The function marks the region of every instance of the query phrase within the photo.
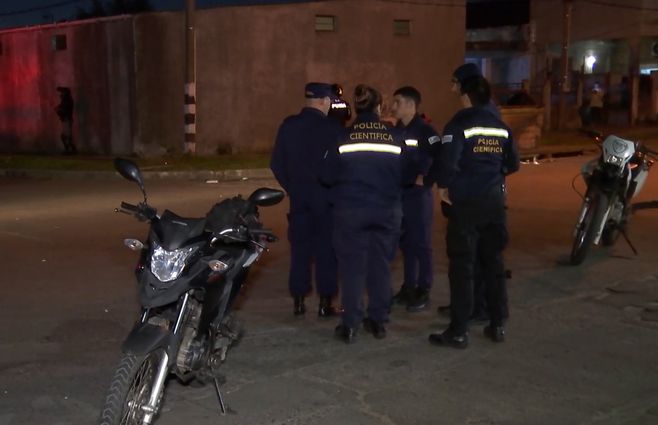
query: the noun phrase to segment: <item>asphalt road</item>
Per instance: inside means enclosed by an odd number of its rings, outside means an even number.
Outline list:
[[[526,165],[509,180],[511,245],[506,252],[507,264],[514,271],[510,284],[511,318],[506,342],[496,346],[481,335],[481,326],[471,328],[471,346],[464,351],[429,346],[426,335],[448,324],[435,313],[435,306],[448,302],[443,220],[437,213],[434,228],[435,283],[431,310],[415,314],[394,310],[387,339],[378,341],[363,332],[356,344],[347,346],[331,338],[336,321],[319,321],[311,311],[304,320],[293,319],[286,285],[289,249],[285,240],[285,204],[261,210],[264,222],[283,237],[254,268],[239,314],[246,321],[248,333],[223,367],[228,381],[223,390],[231,412],[222,418],[212,389],[184,387],[172,381],[167,388],[164,410],[156,424],[381,424],[656,425],[658,414],[658,210],[639,211],[631,220],[629,235],[640,254],[635,257],[622,239],[611,249],[596,249],[580,268],[565,265],[580,201],[570,184],[586,157],[575,157],[537,165]],[[146,226],[111,210],[122,201],[139,201],[138,188],[124,181],[0,179],[0,425],[82,424],[95,422],[107,385],[120,354],[119,347],[138,313],[132,269],[137,258],[121,244],[125,237],[143,237]],[[248,180],[213,184],[194,181],[146,182],[151,204],[187,216],[200,216],[221,196],[247,195],[258,186],[274,186],[275,182]],[[658,173],[653,173],[638,200],[658,200]],[[400,283],[402,272],[399,255],[392,268],[396,286]]]

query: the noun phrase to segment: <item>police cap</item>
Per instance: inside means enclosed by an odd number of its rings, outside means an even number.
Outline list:
[[[311,82],[305,85],[305,98],[320,98],[329,97],[332,101],[336,99],[336,95],[334,90],[331,84],[316,82]]]
[[[480,70],[476,64],[472,63],[467,63],[458,67],[453,73],[453,77],[454,81],[461,84],[467,79],[474,77],[481,77],[482,75]]]

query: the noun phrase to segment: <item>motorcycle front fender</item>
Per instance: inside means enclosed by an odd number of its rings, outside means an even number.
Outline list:
[[[123,343],[121,348],[123,353],[138,355],[144,355],[158,348],[166,348],[172,335],[168,330],[162,327],[147,323],[138,322]]]

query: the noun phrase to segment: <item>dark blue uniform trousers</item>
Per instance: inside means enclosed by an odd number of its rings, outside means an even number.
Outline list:
[[[503,258],[503,251],[507,243],[506,217],[503,194],[499,194],[483,200],[454,203],[450,212],[446,239],[449,261],[449,275],[451,295],[451,330],[458,334],[468,331],[468,322],[473,309],[473,283],[477,260],[479,262],[481,278],[484,286],[491,325],[498,326],[502,325],[506,308],[506,279]]]
[[[431,233],[432,227],[433,201],[431,187],[415,186],[403,190],[402,201],[403,214],[402,221],[402,235],[400,241],[400,246],[404,259],[404,286],[412,289],[416,288],[430,290],[433,276],[432,267]]]
[[[292,296],[306,296],[311,292],[312,266],[315,262],[315,271],[316,291],[321,296],[334,296],[338,293],[336,256],[332,245],[333,219],[331,209],[328,204],[308,205],[296,205],[291,199],[291,209],[288,215],[288,237],[291,248],[291,261],[289,279],[289,289]]]
[[[401,208],[342,208],[334,210],[334,245],[337,253],[343,309],[343,325],[353,328],[358,328],[364,316],[363,299],[363,289],[367,289],[369,302],[367,310],[368,317],[379,324],[387,321],[391,295],[390,265],[395,253],[400,234],[401,216]]]

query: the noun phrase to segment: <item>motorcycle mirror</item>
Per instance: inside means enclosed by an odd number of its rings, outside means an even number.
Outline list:
[[[249,196],[248,201],[256,205],[261,206],[271,206],[277,204],[285,197],[285,193],[279,190],[267,188],[260,188],[255,191]]]
[[[120,158],[115,158],[113,162],[114,167],[119,174],[123,177],[130,181],[135,182],[140,188],[143,194],[145,204],[147,199],[142,176],[141,172],[138,166],[132,161],[126,159]]]

